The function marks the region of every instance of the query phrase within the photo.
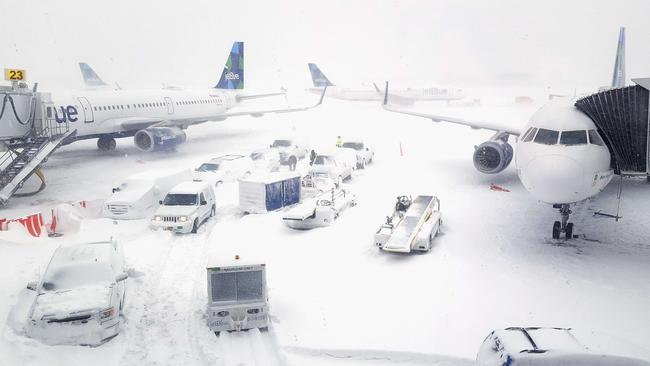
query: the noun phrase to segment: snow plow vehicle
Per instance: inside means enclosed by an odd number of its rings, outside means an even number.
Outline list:
[[[305,230],[320,227],[328,226],[338,218],[341,212],[356,205],[356,195],[347,189],[334,189],[329,192],[323,193],[313,198],[304,201],[295,207],[286,212],[283,216],[283,220],[288,227],[295,229],[300,229]]]
[[[414,200],[409,196],[398,196],[392,215],[387,217],[386,221],[375,234],[375,245],[381,249],[389,252],[408,253],[412,251],[429,251],[432,246],[433,240],[439,231],[442,221],[440,209],[440,202],[437,197],[429,195],[418,195]]]
[[[235,261],[227,261],[219,260],[209,263],[207,270],[208,299],[207,308],[208,327],[218,335],[220,331],[238,331],[256,328],[267,330],[269,323],[269,309],[266,279],[266,263],[240,260],[240,256],[235,256]]]

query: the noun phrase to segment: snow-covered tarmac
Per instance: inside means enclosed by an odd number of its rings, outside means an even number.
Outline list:
[[[522,187],[512,166],[498,175],[487,176],[475,171],[471,159],[474,146],[489,138],[491,133],[384,112],[374,103],[348,103],[326,100],[323,106],[309,112],[255,119],[240,118],[221,123],[209,123],[188,129],[188,141],[174,154],[140,154],[128,139],[118,141],[118,150],[107,155],[96,150],[94,141],[76,143],[59,150],[44,167],[49,187],[36,197],[13,199],[2,215],[9,217],[49,207],[61,202],[107,198],[114,182],[134,172],[180,165],[191,167],[210,156],[265,147],[275,138],[294,132],[309,139],[314,147],[333,145],[337,136],[363,138],[376,148],[375,164],[357,172],[348,184],[357,194],[359,204],[344,213],[331,227],[296,232],[283,225],[280,213],[242,216],[237,209],[237,184],[226,184],[217,190],[218,216],[203,226],[198,234],[181,236],[149,231],[145,220],[114,223],[108,219],[87,220],[78,234],[32,240],[0,232],[0,318],[6,319],[0,339],[0,364],[5,365],[309,365],[470,365],[482,340],[491,330],[511,326],[554,326],[594,329],[650,348],[650,223],[648,185],[644,180],[624,180],[620,222],[591,216],[596,209],[615,213],[618,182],[616,178],[602,195],[575,208],[572,220],[581,239],[558,243],[549,238],[553,221],[559,216],[550,206],[537,202]],[[100,347],[48,346],[20,335],[25,283],[36,279],[59,243],[116,237],[124,246],[129,274],[122,334]],[[250,332],[216,336],[208,330],[203,313],[206,299],[205,263],[209,256],[252,252],[267,259],[272,326],[268,333]],[[430,253],[404,256],[379,252],[373,245],[373,234],[389,213],[398,194],[433,193],[441,198],[444,225]],[[443,105],[438,110],[466,117],[511,121],[513,125],[523,125],[535,108],[509,105],[450,109]],[[491,182],[508,188],[511,192],[490,191]]]

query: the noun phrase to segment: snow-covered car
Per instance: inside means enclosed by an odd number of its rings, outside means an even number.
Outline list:
[[[282,165],[294,166],[300,160],[309,156],[310,148],[307,144],[295,138],[283,138],[274,140],[269,148],[277,150],[280,156],[280,161]]]
[[[208,300],[207,305],[207,318],[209,328],[217,334],[222,331],[237,331],[255,328],[267,329],[269,324],[269,308],[266,279],[266,266],[264,262],[245,260],[236,255],[235,260],[224,261],[224,259],[210,260],[207,267]]]
[[[253,151],[250,155],[253,164],[253,168],[256,170],[262,170],[272,172],[277,172],[280,168],[280,155],[277,149],[265,149]]]
[[[248,156],[232,154],[216,157],[206,162],[205,162],[195,169],[193,179],[195,181],[204,181],[216,186],[228,181],[233,181],[251,174],[254,168],[252,159]]]
[[[118,334],[120,329],[120,315],[124,307],[125,293],[125,280],[129,277],[125,271],[123,255],[119,244],[115,242],[94,242],[60,247],[56,249],[40,281],[29,283],[26,288],[36,292],[35,300],[30,307],[26,332],[28,336],[40,339],[49,344],[72,344],[96,346],[102,344]]]
[[[352,172],[356,164],[356,155],[351,152],[347,149],[337,149],[330,152],[320,153],[317,154],[310,168],[308,173],[314,180],[323,179],[323,178],[332,180],[337,187],[340,186],[341,182],[352,177]]]
[[[512,327],[491,332],[484,341],[477,353],[476,366],[516,366],[520,365],[535,366],[569,365],[576,366],[650,366],[650,362],[642,361],[648,357],[647,351],[631,344],[612,337],[606,337],[590,331],[578,331],[568,328],[531,328]]]
[[[112,195],[104,202],[103,211],[103,216],[114,219],[143,219],[149,216],[157,207],[158,203],[173,186],[181,182],[193,179],[192,178],[191,170],[182,168],[184,169],[168,169],[153,171],[147,171],[135,174],[123,180],[112,189]]]
[[[350,149],[354,151],[356,155],[357,163],[356,161],[357,168],[362,169],[366,167],[366,165],[372,163],[374,156],[374,150],[370,148],[361,141],[347,141],[342,144],[342,148]]]
[[[216,210],[216,201],[213,187],[209,183],[203,182],[184,182],[174,187],[173,187],[161,202],[159,207],[151,221],[152,228],[172,231],[178,233],[196,233],[200,225],[211,217],[215,216]]]

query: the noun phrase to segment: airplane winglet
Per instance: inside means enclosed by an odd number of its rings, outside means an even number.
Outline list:
[[[385,88],[384,95],[383,104],[385,107],[388,103],[388,93],[389,83],[387,80],[385,83]]]

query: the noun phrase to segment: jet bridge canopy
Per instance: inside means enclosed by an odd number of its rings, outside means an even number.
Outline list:
[[[650,79],[633,79],[638,85],[630,86],[602,91],[577,100],[575,106],[590,117],[594,122],[610,150],[615,173],[627,175],[646,175],[650,173],[648,137],[649,127],[649,115],[648,111],[650,92]]]

